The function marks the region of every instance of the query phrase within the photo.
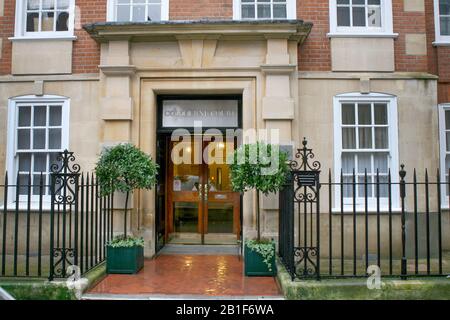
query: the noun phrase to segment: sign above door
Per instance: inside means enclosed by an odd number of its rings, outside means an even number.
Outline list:
[[[163,100],[162,107],[162,128],[192,128],[195,126],[195,122],[201,121],[201,126],[205,128],[235,128],[239,126],[239,100],[228,100],[224,99],[216,100],[209,100],[201,99],[197,100],[193,99],[180,100],[176,99],[172,100],[168,99],[169,100]]]

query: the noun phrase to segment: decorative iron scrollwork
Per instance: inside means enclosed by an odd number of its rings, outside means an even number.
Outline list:
[[[71,152],[66,149],[61,153],[58,154],[56,159],[56,163],[51,164],[50,169],[51,173],[54,174],[79,174],[79,173],[81,169],[80,165],[75,163],[73,164],[70,163],[75,161],[75,157],[73,152]]]
[[[292,160],[289,165],[292,170],[304,170],[319,171],[321,168],[321,163],[315,159],[315,155],[310,148],[307,148],[307,141],[305,137],[302,142],[303,147],[297,150],[295,158],[300,160]]]
[[[63,278],[67,277],[66,268],[74,264],[76,259],[76,241],[71,239],[72,217],[77,217],[78,214],[77,209],[80,169],[80,165],[73,163],[75,159],[73,152],[69,152],[67,149],[57,155],[55,163],[51,164],[50,169],[51,183],[50,187],[51,191],[51,207],[50,218],[51,222],[50,229],[51,241],[50,254],[50,274],[49,279],[59,278]],[[55,216],[59,217],[55,224]],[[58,220],[62,214],[62,221]],[[70,212],[68,216],[66,214]]]
[[[71,248],[54,248],[53,253],[53,258],[55,262],[54,261],[53,274],[54,278],[65,278],[67,275],[66,269],[67,270],[66,266],[70,266],[74,264],[74,259],[76,255],[75,249]]]
[[[320,273],[319,272],[316,262],[314,261],[317,257],[319,252],[317,247],[294,247],[295,266],[296,264],[295,270],[296,276],[300,278],[308,278],[316,275]]]

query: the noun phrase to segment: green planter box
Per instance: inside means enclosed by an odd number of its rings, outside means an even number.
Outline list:
[[[143,268],[144,262],[144,248],[140,246],[130,247],[118,247],[114,248],[110,246],[107,246],[107,274],[134,274]]]
[[[272,267],[272,271],[269,271],[268,267],[264,261],[263,257],[258,253],[252,250],[245,244],[245,276],[276,276],[277,272],[275,260],[275,255],[272,259],[271,263]],[[275,249],[275,243],[273,243],[274,251]]]

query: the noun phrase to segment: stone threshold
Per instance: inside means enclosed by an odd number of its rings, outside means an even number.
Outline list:
[[[154,300],[158,301],[163,300],[176,300],[180,301],[199,300],[235,300],[239,301],[244,300],[252,301],[261,300],[284,300],[284,296],[217,296],[195,295],[169,295],[147,294],[130,295],[118,294],[84,294],[80,300]]]

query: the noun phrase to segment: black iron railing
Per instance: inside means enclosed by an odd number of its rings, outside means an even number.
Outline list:
[[[25,175],[26,180],[21,172],[12,178],[8,173],[5,174],[4,183],[0,185],[0,243],[0,277],[33,277],[54,279],[67,277],[67,267],[75,265],[80,268],[81,273],[85,273],[105,260],[105,245],[113,236],[113,196],[102,196],[101,191],[94,174],[80,173],[80,166],[72,163],[75,159],[73,153],[66,151],[58,155],[57,162],[51,166],[49,184],[45,184],[44,172],[32,178],[31,173]]]
[[[437,276],[450,274],[450,187],[450,183],[441,177],[438,169],[431,179],[427,170],[420,176],[415,169],[409,174],[403,164],[398,173],[390,172],[383,175],[377,171],[371,180],[366,171],[362,174],[352,173],[349,179],[344,180],[342,172],[334,182],[331,170],[326,175],[326,182],[320,182],[320,163],[316,161],[309,165],[314,159],[314,155],[304,142],[303,148],[299,149],[284,188],[280,193],[280,222],[279,255],[287,269],[293,278],[358,277],[366,277],[369,266],[378,266],[382,276],[399,277],[403,279],[412,276]]]

